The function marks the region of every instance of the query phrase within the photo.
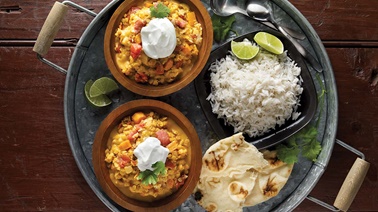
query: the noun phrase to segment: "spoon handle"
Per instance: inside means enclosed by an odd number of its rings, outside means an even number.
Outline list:
[[[286,32],[294,38],[301,40],[303,40],[307,37],[305,35],[299,32],[298,32],[291,28],[287,27],[281,26]],[[271,22],[265,21],[260,22],[263,23],[263,24],[276,30],[278,30]]]
[[[322,72],[323,70],[322,66],[319,63],[311,53],[306,49],[297,41],[291,36],[279,25],[273,20],[269,20],[284,36],[290,40],[297,49],[300,54],[308,61],[317,72]]]

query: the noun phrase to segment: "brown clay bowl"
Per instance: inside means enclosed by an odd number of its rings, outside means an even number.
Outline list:
[[[203,39],[199,51],[198,59],[194,63],[192,69],[186,74],[180,78],[169,84],[161,85],[156,86],[138,83],[130,79],[124,74],[120,70],[115,61],[116,56],[114,51],[115,37],[114,35],[124,14],[133,6],[137,5],[140,0],[131,0],[129,1],[124,1],[116,10],[112,16],[107,26],[104,38],[104,53],[106,62],[111,72],[117,81],[123,86],[129,90],[140,95],[154,97],[164,96],[175,92],[183,88],[195,79],[199,74],[205,65],[210,54],[213,42],[213,29],[211,19],[209,13],[201,2],[197,0],[178,0],[178,2],[185,3],[190,7],[191,11],[195,12],[197,20],[202,26],[202,35]]]
[[[95,174],[99,183],[103,190],[111,199],[124,208],[134,211],[168,211],[177,207],[185,201],[192,193],[199,179],[202,163],[202,152],[199,138],[194,127],[188,119],[179,111],[170,105],[160,101],[147,99],[140,100],[134,100],[126,103],[113,110],[102,122],[95,136],[92,152],[92,160]],[[190,156],[191,164],[188,177],[183,185],[175,192],[169,196],[152,202],[147,202],[134,199],[126,196],[114,185],[110,178],[109,171],[106,165],[105,158],[105,151],[107,147],[107,143],[110,136],[111,131],[118,126],[118,125],[124,117],[131,115],[138,111],[153,111],[172,119],[183,130],[190,140],[190,145],[191,151]]]

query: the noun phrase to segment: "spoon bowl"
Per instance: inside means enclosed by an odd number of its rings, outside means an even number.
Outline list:
[[[270,7],[266,1],[259,1],[254,0],[250,2],[252,3],[247,4],[246,11],[248,15],[256,20],[261,21],[268,21],[272,23],[273,25],[276,23],[272,15],[271,11],[272,11]]]
[[[252,17],[257,20],[262,21],[271,21],[271,18],[270,11],[268,8],[258,4],[252,3],[250,4],[248,4],[246,10],[248,15]]]
[[[235,0],[210,0],[210,6],[215,15],[222,16],[229,16],[234,14],[239,13],[252,18],[259,21],[263,24],[267,26],[276,30],[278,30],[273,24],[267,21],[262,21],[250,16],[245,9],[239,6]],[[302,33],[297,32],[294,30],[290,28],[281,26],[285,31],[293,37],[302,40],[306,38]]]
[[[229,16],[234,14],[237,13],[244,14],[242,15],[248,16],[247,12],[243,9],[237,5],[236,1],[224,0],[211,0],[210,3],[212,10],[216,15],[223,16]]]
[[[276,29],[277,29],[296,47],[298,51],[311,65],[316,71],[321,72],[323,70],[321,66],[315,57],[297,41],[281,26],[276,22],[272,15],[271,9],[267,1],[265,0],[250,0],[250,2],[247,6],[246,10],[248,15],[254,19],[258,21],[264,22],[268,22],[274,25]]]

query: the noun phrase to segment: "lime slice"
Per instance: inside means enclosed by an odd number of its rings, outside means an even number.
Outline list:
[[[280,39],[273,35],[265,32],[258,32],[254,37],[254,41],[263,48],[268,51],[275,54],[282,54],[284,49],[283,44]]]
[[[98,79],[97,79],[90,88],[89,93],[89,95],[91,98],[99,96],[108,94],[118,89],[118,85],[117,84],[113,79],[107,77],[103,77]]]
[[[246,39],[241,42],[237,42],[233,41],[231,43],[231,50],[234,55],[238,58],[240,59],[247,60],[251,59],[257,55],[259,51],[259,47],[258,46],[254,46],[248,39]]]
[[[95,97],[90,97],[90,89],[93,85],[94,84],[93,80],[89,80],[85,85],[84,89],[85,93],[85,95],[88,101],[93,105],[97,107],[101,107],[106,106],[112,103],[112,102],[107,96],[103,94]]]

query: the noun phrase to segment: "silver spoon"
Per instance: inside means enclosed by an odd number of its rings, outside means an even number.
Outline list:
[[[309,62],[316,71],[321,72],[322,72],[322,67],[312,54],[310,53],[299,43],[291,36],[276,22],[272,16],[271,11],[268,5],[267,3],[266,5],[266,0],[258,1],[260,0],[253,0],[253,2],[252,2],[247,5],[247,9],[246,9],[249,16],[256,20],[264,22],[269,22],[273,24],[284,36],[290,40],[297,49],[300,54]]]
[[[239,13],[249,17],[249,16],[246,10],[238,6],[235,0],[210,0],[210,5],[212,9],[212,10],[216,15],[223,16],[229,16],[236,13]],[[281,26],[285,31],[293,37],[302,40],[306,38],[302,33],[299,33],[290,28]],[[262,22],[263,24],[268,26],[277,30],[277,29],[272,23],[268,22]]]

